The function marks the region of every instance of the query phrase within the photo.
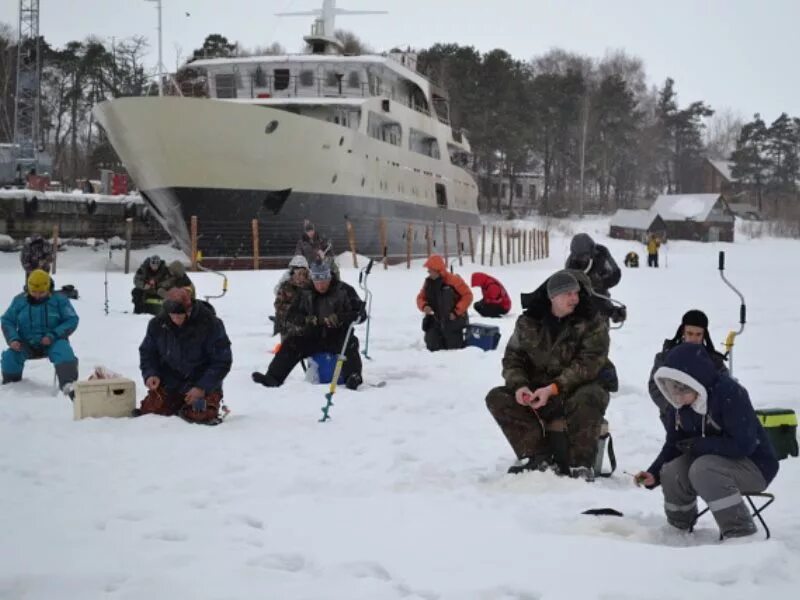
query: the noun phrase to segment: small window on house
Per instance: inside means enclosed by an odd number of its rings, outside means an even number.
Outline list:
[[[522,190],[523,190],[522,184],[521,183],[517,183],[516,185],[515,183],[515,197],[520,198],[521,198],[523,194]]]
[[[255,87],[267,87],[267,80],[265,71],[259,65],[253,73],[253,79]]]
[[[446,189],[445,185],[440,183],[436,183],[435,186],[436,197],[437,207],[443,208],[447,208],[447,200]]]
[[[289,69],[274,69],[274,90],[283,90],[288,89],[290,81],[290,73]]]
[[[348,75],[347,83],[347,87],[356,89],[360,88],[361,84],[361,79],[359,71],[351,71]]]
[[[301,70],[299,77],[300,85],[304,87],[310,87],[314,85],[314,71],[310,70]]]
[[[237,98],[236,81],[235,74],[219,74],[215,75],[215,81],[217,96],[219,98]]]
[[[328,71],[325,75],[325,85],[329,87],[338,87],[338,82],[337,73],[334,71]]]

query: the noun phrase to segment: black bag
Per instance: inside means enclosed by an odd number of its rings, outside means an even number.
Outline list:
[[[65,296],[70,299],[74,300],[79,299],[79,294],[77,290],[74,285],[64,285],[61,289],[56,292],[61,294]]]
[[[768,435],[779,460],[783,460],[789,456],[797,457],[799,453],[796,434],[797,426],[797,417],[794,411],[790,409],[759,409],[755,411],[758,418]]]

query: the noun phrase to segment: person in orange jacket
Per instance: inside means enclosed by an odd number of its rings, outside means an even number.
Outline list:
[[[424,264],[428,271],[428,275],[417,297],[417,307],[426,315],[423,319],[422,328],[425,333],[425,343],[429,351],[436,351],[446,349],[459,349],[464,347],[464,331],[469,323],[467,311],[473,300],[473,294],[464,280],[458,275],[448,272],[444,259],[440,255],[432,254]]]

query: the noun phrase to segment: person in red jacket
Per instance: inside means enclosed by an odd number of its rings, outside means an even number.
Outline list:
[[[473,307],[481,316],[493,318],[501,317],[509,312],[511,307],[511,300],[507,292],[500,282],[492,277],[484,273],[479,272],[472,274],[471,281],[471,287],[480,287],[482,292],[482,299],[474,303]]]
[[[467,311],[473,299],[473,294],[463,279],[458,275],[448,272],[444,259],[439,255],[433,253],[423,265],[428,269],[428,275],[417,297],[417,306],[425,315],[422,325],[426,346],[431,352],[446,349],[459,349],[464,347],[464,331],[469,322]]]

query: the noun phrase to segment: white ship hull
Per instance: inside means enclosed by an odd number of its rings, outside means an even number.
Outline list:
[[[261,250],[262,256],[291,256],[305,217],[315,222],[319,231],[334,241],[336,252],[346,250],[345,217],[355,228],[359,253],[381,256],[379,218],[387,223],[388,254],[405,255],[408,223],[416,225],[411,252],[423,255],[426,245],[421,225],[428,225],[438,241],[442,224],[477,225],[477,186],[468,172],[445,159],[439,160],[370,137],[362,131],[260,104],[180,97],[117,98],[94,109],[111,142],[157,218],[187,253],[190,247],[188,221],[192,215],[199,217],[200,249],[207,256],[252,255],[249,232],[253,218],[266,228]],[[389,109],[410,127],[431,128],[431,118],[395,103]],[[378,97],[359,101],[364,111],[386,109]],[[437,206],[437,184],[446,190],[447,208]],[[455,246],[455,231],[449,231],[450,245]]]

